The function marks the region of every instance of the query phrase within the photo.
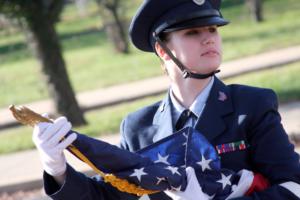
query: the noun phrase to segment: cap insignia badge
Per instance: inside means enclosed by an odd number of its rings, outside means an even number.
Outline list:
[[[192,1],[198,5],[203,5],[205,2],[205,0],[194,0]]]

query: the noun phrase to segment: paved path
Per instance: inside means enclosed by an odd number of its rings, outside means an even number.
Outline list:
[[[168,81],[166,76],[161,76],[126,84],[119,85],[97,90],[85,92],[78,94],[77,98],[81,107],[86,111],[91,109],[98,108],[140,98],[143,97],[165,92],[168,87]],[[243,73],[271,68],[298,61],[300,61],[300,46],[297,46],[288,48],[265,53],[224,63],[221,67],[221,73],[217,75],[223,79],[230,77],[239,75]],[[53,113],[54,107],[52,101],[48,100],[41,101],[28,104],[24,104],[34,110],[39,111],[39,113]],[[7,108],[2,108],[0,111],[0,129],[11,126],[18,125],[18,124],[14,119]],[[119,92],[121,91],[127,91],[125,92]]]
[[[34,150],[0,156],[0,192],[10,192],[18,190],[30,189],[34,188],[41,187],[41,181],[42,171],[37,152]],[[165,92],[168,86],[168,80],[164,77],[153,78],[123,85],[111,87],[79,94],[78,99],[82,107],[86,110],[109,105],[142,97]],[[285,64],[298,61],[300,60],[300,46],[298,46],[246,58],[235,61],[225,63],[221,68],[222,72],[219,76],[224,78],[255,70],[260,70]],[[283,118],[283,123],[288,133],[299,133],[300,129],[300,102],[295,102],[284,105],[280,105],[280,112]],[[50,101],[42,101],[26,105],[42,113],[45,112],[51,113],[54,109]],[[15,123],[9,112],[5,109],[0,109],[0,127],[7,127]],[[72,157],[68,156],[68,160],[78,171],[86,171],[89,169]],[[100,138],[113,144],[117,144],[120,136],[117,135]],[[296,150],[300,153],[300,148]],[[122,93],[119,91],[127,91]]]

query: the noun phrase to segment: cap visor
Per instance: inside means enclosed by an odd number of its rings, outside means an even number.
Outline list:
[[[185,29],[199,27],[211,26],[214,25],[219,26],[223,26],[229,23],[230,22],[222,18],[215,16],[216,17],[211,17],[203,18],[199,19],[199,18],[183,22],[184,23],[179,23],[165,29],[163,32],[171,32]]]

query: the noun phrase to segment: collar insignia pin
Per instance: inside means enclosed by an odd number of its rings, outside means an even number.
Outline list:
[[[225,101],[227,98],[226,94],[223,92],[219,91],[219,96],[218,100],[223,101]]]

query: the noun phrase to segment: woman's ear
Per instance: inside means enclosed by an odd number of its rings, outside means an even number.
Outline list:
[[[168,55],[158,42],[156,42],[155,45],[155,49],[158,56],[164,61],[165,61],[171,58],[168,56]]]

